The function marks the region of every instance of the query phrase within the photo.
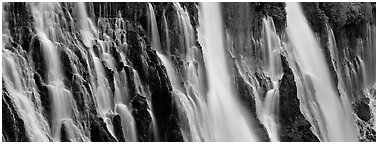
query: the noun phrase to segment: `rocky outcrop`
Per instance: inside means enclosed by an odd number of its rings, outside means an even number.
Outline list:
[[[135,95],[131,101],[132,109],[132,114],[136,122],[136,124],[138,135],[138,141],[142,142],[146,142],[154,140],[153,139],[153,134],[152,119],[148,111],[149,109],[149,107],[146,98],[140,95]]]
[[[24,123],[20,116],[16,107],[14,107],[14,103],[6,89],[4,83],[4,81],[2,81],[2,123],[3,127],[2,129],[3,139],[5,139],[5,141],[11,141],[16,142],[14,141],[23,142],[28,142],[29,140],[28,136],[25,129]]]
[[[112,121],[114,127],[115,135],[119,143],[120,142],[125,142],[125,139],[123,133],[123,131],[124,127],[123,129],[121,122],[122,124],[121,117],[119,115],[115,115],[112,120]]]
[[[60,129],[61,135],[60,137],[61,141],[62,142],[71,142],[69,138],[68,137],[67,129],[64,123],[62,123],[61,126],[61,131]]]
[[[241,103],[246,107],[248,111],[252,116],[250,119],[250,121],[253,125],[254,129],[254,131],[258,136],[260,139],[260,141],[267,142],[269,142],[269,137],[265,128],[263,125],[257,118],[255,99],[254,98],[260,95],[254,95],[253,92],[252,87],[245,82],[243,78],[239,75],[238,74],[235,78],[236,91],[238,92],[240,99]]]
[[[300,105],[299,100],[297,96],[297,90],[294,78],[294,74],[288,64],[286,56],[281,55],[281,60],[284,74],[280,82],[279,93],[279,121],[280,125],[279,129],[280,135],[280,140],[284,142],[304,141],[307,142],[319,142],[319,139],[314,135],[310,129],[311,125],[305,118],[301,112],[299,105]]]
[[[170,91],[172,90],[166,71],[155,51],[151,49],[150,45],[146,43],[146,38],[142,31],[139,31],[141,29],[137,29],[138,31],[128,31],[127,36],[128,40],[129,48],[126,54],[135,69],[138,73],[141,79],[141,81],[149,87],[151,94],[151,103],[156,120],[159,125],[158,127],[161,141],[169,141],[173,135],[182,135],[177,133],[180,130],[174,130],[179,127],[177,124],[175,117],[178,117],[173,112],[176,107],[173,103],[172,95]],[[176,137],[172,139],[177,139],[182,141],[182,137],[181,139]],[[135,94],[136,89],[131,87]],[[130,70],[124,70],[128,73],[130,73]],[[143,140],[147,140],[149,139],[141,138]]]
[[[91,117],[90,134],[90,140],[93,142],[115,142],[117,141],[110,133],[107,129],[106,124],[101,117],[96,116],[92,115]]]

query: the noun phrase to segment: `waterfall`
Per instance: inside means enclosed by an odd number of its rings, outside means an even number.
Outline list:
[[[115,137],[114,127],[111,120],[110,115],[114,113],[113,108],[114,103],[112,97],[113,93],[110,87],[108,79],[107,80],[106,75],[102,61],[104,60],[108,67],[114,68],[114,63],[108,60],[113,58],[110,56],[106,53],[110,50],[106,45],[106,50],[103,50],[104,53],[100,54],[98,58],[94,53],[92,48],[90,51],[91,56],[94,63],[94,70],[96,74],[96,81],[92,81],[92,85],[94,89],[94,95],[96,99],[97,105],[97,110],[103,119],[106,124],[107,128],[114,137]],[[94,40],[94,35],[90,30],[96,31],[90,19],[87,15],[86,7],[85,7],[84,3],[79,2],[77,8],[78,8],[80,25],[80,32],[83,39],[84,46],[92,47],[93,45],[92,41]],[[125,108],[121,110],[125,111]],[[127,118],[126,116],[121,118]],[[121,120],[125,121],[124,119]]]
[[[198,82],[199,80],[197,74],[192,74],[198,70],[192,66],[194,62],[197,62],[193,56],[187,56],[185,60],[189,63],[188,70],[184,75],[189,75],[188,80],[186,83],[186,86],[182,86],[179,77],[178,73],[176,71],[171,59],[160,51],[160,42],[158,30],[152,28],[157,28],[155,19],[155,15],[151,4],[149,4],[150,16],[151,16],[150,23],[152,38],[152,46],[157,52],[158,56],[162,62],[165,67],[167,71],[168,76],[173,88],[172,92],[175,97],[175,100],[178,104],[178,108],[180,112],[180,119],[188,123],[181,123],[183,136],[185,141],[209,141],[207,129],[208,128],[205,119],[206,106],[204,101],[203,96],[200,95]],[[193,39],[193,35],[189,35],[190,31],[194,31],[191,26],[188,14],[178,3],[173,3],[177,11],[177,16],[180,22],[179,25],[184,34],[182,38],[187,43],[184,45],[180,45],[180,47],[184,47],[188,50],[186,52],[190,54],[194,54],[196,49],[190,46],[194,44],[189,41]],[[166,22],[166,18],[164,16],[164,25],[167,26]],[[166,29],[166,33],[168,33],[168,29]],[[166,44],[169,46],[169,43]],[[166,48],[169,50],[169,47]]]
[[[237,94],[233,92],[233,89],[231,85],[230,75],[228,71],[226,63],[225,50],[223,42],[223,31],[222,22],[219,5],[218,3],[201,3],[201,32],[203,32],[204,38],[201,42],[204,47],[204,56],[209,85],[208,96],[209,114],[211,118],[210,122],[215,141],[256,141],[258,140],[252,130],[253,130],[248,121],[247,113],[243,110],[238,101]]]
[[[293,45],[294,52],[294,56],[305,77],[305,83],[303,83],[311,96],[319,105],[319,109],[312,109],[316,114],[315,119],[319,121],[321,134],[322,134],[322,140],[327,141],[357,141],[356,134],[356,129],[351,119],[350,104],[345,102],[348,98],[344,95],[339,96],[336,88],[331,84],[333,83],[322,50],[316,40],[314,35],[306,21],[306,20],[298,3],[287,3],[287,14],[288,12],[287,20],[288,24],[287,28],[287,32],[290,41]],[[315,102],[308,101],[308,103],[313,103]]]
[[[73,121],[77,122],[75,119],[79,114],[73,99],[71,92],[65,88],[63,81],[64,78],[62,74],[60,58],[56,41],[56,35],[55,30],[60,29],[59,23],[56,19],[55,11],[59,11],[59,4],[55,3],[41,3],[32,5],[32,10],[35,21],[35,27],[38,35],[41,39],[44,58],[46,62],[47,72],[47,86],[49,91],[49,95],[52,99],[53,103],[52,105],[53,109],[52,133],[54,140],[60,141],[62,136],[61,135],[61,126],[67,122],[71,123],[70,127],[66,127],[70,133],[68,135],[69,139],[75,141],[77,138],[82,139],[86,139],[81,135],[85,134],[81,128],[77,128],[72,122]]]
[[[149,3],[148,5],[149,9],[149,13],[148,13],[150,18],[149,19],[151,24],[150,27],[152,37],[151,39],[152,43],[152,47],[158,51],[159,52],[161,52],[160,37],[158,31],[158,29],[156,19],[155,12],[151,4]]]
[[[82,36],[84,44],[89,47],[93,46],[92,41],[94,38],[94,36],[92,32],[96,31],[94,26],[92,22],[88,16],[87,17],[87,13],[86,8],[84,3],[80,2],[79,2],[77,7],[78,9],[79,14],[80,28],[80,32]]]
[[[256,96],[257,105],[256,108],[260,121],[264,124],[266,128],[271,141],[279,141],[279,130],[278,132],[279,125],[278,121],[279,95],[279,80],[282,78],[283,72],[281,64],[280,47],[280,43],[281,41],[276,33],[273,19],[270,17],[263,19],[264,30],[263,33],[264,38],[263,39],[264,44],[262,52],[263,52],[263,70],[267,76],[271,79],[273,88],[267,91],[264,99],[262,100],[260,96]]]
[[[41,107],[41,103],[39,100],[39,95],[36,89],[34,79],[30,77],[32,77],[33,69],[28,65],[27,61],[28,59],[23,58],[23,54],[15,54],[11,53],[11,51],[3,49],[2,53],[3,79],[5,86],[3,83],[3,91],[4,89],[4,85],[10,95],[14,96],[14,100],[20,114],[24,120],[27,133],[32,141],[49,141],[49,136],[50,130],[47,122],[45,118],[43,117]],[[29,68],[23,71],[22,68]],[[35,103],[31,102],[36,99]]]
[[[163,26],[162,26],[165,31],[164,30],[165,38],[165,47],[168,49],[164,50],[168,53],[166,54],[170,54],[170,45],[171,47],[170,43],[169,30],[169,29],[166,16],[165,14],[166,12],[164,11],[162,15],[163,15],[162,22],[163,20]]]
[[[136,130],[135,121],[132,115],[128,109],[126,105],[122,104],[116,104],[115,109],[115,111],[119,114],[121,118],[122,124],[121,124],[124,129],[123,128],[123,133],[125,140],[130,141],[137,141],[137,135]]]
[[[370,17],[375,8],[373,3],[346,3],[338,4],[318,3],[314,9],[302,10],[299,3],[122,3],[91,3],[73,2],[31,3],[25,2],[19,3],[7,2],[3,4],[2,51],[2,101],[3,141],[62,142],[114,142],[179,141],[190,142],[269,141],[273,142],[286,141],[375,141],[376,86],[375,81],[375,21]],[[346,11],[340,11],[342,18],[333,20],[334,11],[327,9],[346,5]],[[317,33],[318,25],[322,25],[321,32]],[[322,21],[310,23],[320,17]],[[358,18],[356,23],[349,20]],[[317,12],[321,14],[307,16]]]
[[[359,98],[363,97],[369,99],[369,108],[372,109],[372,112],[375,116],[375,98],[372,93],[371,89],[376,86],[370,81],[376,76],[370,72],[375,72],[375,66],[371,65],[375,55],[370,55],[375,49],[371,47],[376,44],[371,39],[372,37],[370,28],[375,28],[368,24],[366,26],[367,32],[367,36],[357,40],[358,43],[357,56],[351,60],[355,61],[355,65],[349,65],[350,60],[349,56],[338,52],[337,45],[333,31],[329,26],[327,27],[328,41],[328,45],[331,53],[331,57],[333,61],[333,66],[335,67],[338,80],[338,84],[337,86],[338,90],[343,96],[343,102],[347,106],[352,104],[349,99],[355,98]],[[361,123],[365,123],[355,114],[352,115],[354,116],[349,119],[355,119],[358,126],[360,122]],[[348,67],[343,67],[341,61],[348,61]],[[359,135],[359,139],[364,139],[367,137],[360,133]],[[370,122],[375,129],[375,119],[372,119]],[[353,110],[349,107],[343,107],[351,113]],[[343,75],[343,70],[347,74]],[[363,124],[366,125],[371,125],[369,124]]]
[[[172,93],[174,94],[176,102],[178,103],[178,108],[185,114],[182,114],[181,119],[188,122],[186,127],[184,123],[183,125],[182,123],[183,128],[183,132],[184,138],[187,141],[208,141],[209,139],[202,135],[204,134],[204,133],[200,131],[205,131],[205,127],[200,124],[205,124],[206,126],[206,122],[200,119],[202,113],[201,109],[200,105],[197,106],[196,99],[194,99],[189,95],[183,92],[183,90],[179,88],[180,86],[178,81],[177,80],[177,75],[174,69],[172,68],[174,68],[169,59],[167,59],[164,55],[158,54],[159,57],[162,61],[167,70],[169,78],[172,83],[173,91]]]

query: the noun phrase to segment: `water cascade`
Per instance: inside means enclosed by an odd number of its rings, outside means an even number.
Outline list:
[[[211,118],[210,122],[214,137],[213,137],[215,141],[259,141],[255,135],[251,126],[247,121],[247,115],[240,105],[231,85],[230,76],[227,69],[224,44],[222,43],[223,39],[222,19],[221,18],[219,4],[217,3],[201,3],[201,27],[200,31],[203,32],[204,39],[201,42],[204,47],[204,56],[208,79],[209,84],[208,99],[209,114]]]
[[[369,99],[368,105],[372,108],[372,112],[375,116],[375,98],[373,93],[372,95],[372,89],[374,89],[375,85],[371,80],[375,79],[375,75],[371,72],[375,72],[375,66],[373,66],[375,59],[375,55],[370,54],[375,53],[375,49],[371,46],[375,45],[373,39],[372,31],[374,32],[375,27],[368,24],[366,26],[367,36],[361,39],[356,40],[358,44],[357,55],[352,61],[348,60],[349,56],[346,52],[338,53],[337,45],[333,31],[330,27],[327,28],[328,36],[328,43],[331,53],[331,57],[333,61],[333,65],[336,70],[338,80],[338,90],[343,96],[346,105],[350,105],[351,103],[349,99],[354,99],[365,98]],[[371,127],[375,128],[375,119],[371,119],[368,123],[358,118],[357,114],[353,114],[353,117],[349,119],[356,119],[358,125],[362,126],[364,130],[367,125],[374,125]],[[364,140],[366,137],[365,135],[360,133],[359,138]],[[346,66],[342,66],[341,61],[346,62]],[[353,112],[352,111],[349,106],[344,109],[349,109],[349,112]],[[342,74],[345,72],[345,75]]]
[[[279,81],[283,74],[281,63],[280,52],[280,39],[276,32],[272,17],[267,17],[269,18],[263,19],[264,28],[263,35],[265,36],[263,40],[264,44],[263,48],[263,70],[270,79],[271,79],[273,88],[267,91],[267,92],[263,101],[259,96],[256,97],[257,103],[257,107],[256,107],[260,119],[267,129],[269,137],[271,141],[279,141],[279,135],[278,128],[279,126],[277,116],[278,118],[279,94]]]
[[[303,73],[305,78],[303,83],[307,89],[310,95],[319,105],[319,109],[312,109],[316,114],[315,119],[319,121],[320,129],[322,135],[321,138],[325,141],[357,141],[356,136],[356,129],[350,119],[351,117],[350,108],[344,108],[350,106],[341,99],[349,99],[344,95],[339,96],[337,91],[332,84],[333,83],[322,51],[302,12],[301,8],[298,3],[287,3],[288,23],[287,30],[290,42],[293,44],[294,56],[299,66]]]
[[[274,142],[285,141],[375,141],[375,103],[376,99],[375,80],[375,20],[371,20],[370,13],[376,10],[373,3],[317,3],[316,9],[301,9],[300,3],[234,3],[188,3],[184,2],[164,3],[111,3],[93,2],[85,3],[67,2],[51,3],[7,2],[3,4],[2,51],[2,120],[3,124],[2,141],[13,142],[25,141],[40,142],[116,142],[181,141],[188,142],[269,141]],[[328,9],[346,5],[347,25],[339,29],[335,25]],[[321,32],[317,30],[318,23],[311,23],[320,15],[311,15],[315,12],[323,12],[320,18],[329,17],[322,24]],[[362,13],[361,23],[354,23],[351,16],[358,8]]]
[[[156,23],[155,16],[152,5],[149,4],[150,19],[151,23],[150,24],[152,29],[150,29],[152,36],[152,46],[157,52],[158,56],[163,63],[167,71],[168,76],[171,82],[173,89],[172,93],[175,97],[175,100],[178,104],[178,109],[184,114],[180,114],[180,119],[183,121],[187,121],[187,123],[181,123],[183,136],[185,141],[209,141],[208,134],[207,130],[206,113],[206,106],[204,102],[204,98],[199,92],[199,86],[198,82],[197,69],[193,65],[196,61],[193,56],[191,57],[187,56],[186,60],[189,64],[187,73],[184,75],[189,75],[188,80],[185,84],[185,86],[183,86],[178,78],[179,78],[171,59],[166,54],[162,54],[159,36],[157,29]],[[193,39],[193,35],[188,35],[189,31],[193,31],[193,28],[191,26],[188,14],[178,3],[173,3],[177,11],[177,16],[179,20],[179,26],[183,28],[179,29],[185,34],[181,38],[185,43],[184,45],[180,45],[180,47],[185,47],[188,54],[195,54],[193,51],[197,49],[190,47],[194,44],[189,42]],[[166,17],[165,22],[166,24]]]
[[[41,104],[39,100],[40,95],[39,95],[35,86],[35,82],[31,74],[32,69],[21,70],[21,68],[28,68],[30,67],[27,62],[27,59],[23,58],[23,53],[14,54],[7,50],[3,50],[2,65],[4,67],[3,74],[3,81],[5,82],[5,86],[3,83],[3,90],[7,88],[9,95],[13,95],[15,103],[17,106],[21,116],[25,119],[25,124],[27,133],[29,134],[32,141],[49,141],[49,137],[50,129],[46,120],[42,115]],[[36,103],[32,103],[32,100],[38,101]]]
[[[64,87],[63,78],[58,49],[58,43],[56,43],[58,33],[55,31],[60,29],[59,22],[53,20],[57,20],[57,15],[55,15],[55,11],[59,11],[59,3],[40,3],[32,5],[33,16],[34,16],[37,35],[41,38],[44,58],[46,62],[47,72],[47,83],[50,97],[52,98],[53,104],[53,110],[52,133],[54,140],[60,141],[62,136],[61,135],[61,126],[68,122],[71,126],[65,128],[69,130],[68,139],[73,141],[86,139],[82,136],[84,132],[83,132],[82,128],[77,128],[73,123],[79,115],[79,113],[73,99],[71,92]]]

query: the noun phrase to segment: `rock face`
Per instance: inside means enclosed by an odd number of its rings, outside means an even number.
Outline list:
[[[120,142],[125,142],[125,139],[123,134],[123,130],[124,128],[122,126],[121,121],[121,117],[119,115],[115,115],[113,118],[112,122],[114,126],[114,129],[116,137],[119,143]]]
[[[14,141],[24,142],[28,142],[29,140],[25,130],[24,123],[22,119],[20,117],[18,113],[16,108],[14,107],[14,103],[12,99],[10,98],[8,93],[6,89],[4,84],[3,82],[2,97],[2,111],[3,135],[3,139],[5,139],[5,141],[11,141],[16,142]]]
[[[299,104],[299,100],[297,96],[297,90],[295,82],[293,73],[286,60],[285,56],[281,55],[281,59],[282,65],[284,72],[281,82],[279,90],[280,95],[279,104],[279,114],[280,130],[279,128],[280,134],[280,140],[285,142],[294,141],[298,141],[319,142],[318,138],[314,135],[310,129],[311,125],[304,117],[300,110]]]
[[[98,118],[97,116],[93,116],[91,117],[90,134],[91,134],[90,139],[93,142],[116,142],[117,140],[113,137],[112,137],[110,133],[107,129],[106,125],[102,118]]]
[[[80,16],[77,9],[78,3],[59,3],[58,14],[61,34],[54,43],[61,62],[64,87],[72,96],[79,115],[73,118],[73,123],[85,131],[83,136],[91,141],[102,142],[117,142],[128,141],[124,136],[121,116],[115,112],[106,115],[114,127],[112,131],[107,126],[108,121],[102,117],[96,97],[97,92],[98,80],[94,59],[100,58],[99,64],[103,69],[107,85],[106,89],[110,91],[110,99],[119,99],[118,103],[124,104],[130,111],[135,120],[136,132],[138,141],[185,141],[180,124],[179,112],[167,71],[152,45],[152,41],[148,11],[149,4],[140,2],[126,3],[95,3],[85,3],[88,16],[97,27],[96,36],[91,47],[83,43],[86,36],[81,34],[80,27]],[[364,89],[357,85],[367,83],[372,85],[373,81],[360,82],[357,78],[363,78],[361,70],[357,70],[362,64],[357,57],[374,62],[366,63],[365,67],[372,67],[375,61],[375,57],[359,55],[362,46],[367,47],[372,45],[371,39],[375,39],[375,3],[303,3],[304,12],[312,28],[319,37],[337,88],[338,70],[350,70],[342,73],[342,78],[351,75],[350,69],[356,69],[355,81],[344,83],[354,83],[349,87],[354,110],[357,120],[356,124],[360,131],[360,141],[375,141],[375,131],[372,127],[372,123],[375,116],[370,106],[372,102],[371,97],[375,97],[375,88]],[[226,31],[228,59],[236,90],[243,105],[251,115],[250,121],[261,141],[269,141],[269,136],[266,129],[258,117],[256,106],[256,97],[264,97],[272,85],[270,78],[266,76],[262,70],[262,19],[268,16],[272,17],[277,34],[285,41],[286,15],[284,3],[222,3],[224,26]],[[44,57],[43,48],[43,39],[37,35],[31,10],[31,3],[3,3],[4,12],[3,31],[4,48],[15,53],[25,53],[33,73],[27,74],[32,81],[28,85],[35,85],[35,90],[39,95],[39,100],[32,100],[33,104],[41,105],[41,112],[51,128],[54,115],[53,108],[53,99],[49,91],[47,62]],[[310,130],[311,126],[300,111],[299,102],[293,72],[289,66],[286,57],[282,53],[281,60],[284,73],[280,82],[279,93],[279,112],[278,116],[280,141],[320,141]],[[154,9],[160,38],[162,53],[170,56],[182,86],[185,86],[185,81],[188,77],[185,72],[189,64],[186,59],[187,49],[183,47],[184,43],[183,23],[178,14],[177,5],[173,3],[151,3]],[[2,105],[3,141],[30,141],[27,129],[12,96],[8,92],[3,78]],[[196,60],[194,64],[196,68],[201,67],[201,71],[196,73],[206,73],[202,51],[202,47],[198,41],[199,11],[197,3],[178,3],[179,6],[187,11],[192,29],[194,46],[196,50]],[[333,30],[339,53],[338,61],[347,61],[333,66],[329,43],[327,26]],[[68,126],[63,123],[60,130],[61,134],[60,141],[70,141]],[[201,93],[207,94],[207,80],[202,80],[204,89]],[[116,102],[112,102],[111,110],[113,112]],[[375,73],[375,66],[367,73]],[[167,19],[167,26],[165,26],[163,16]],[[374,28],[374,34],[368,32]],[[375,76],[368,77],[375,80]]]
[[[138,129],[137,129],[139,137],[139,141],[144,142],[148,141],[152,141],[152,138],[154,137],[151,136],[153,131],[152,128],[152,119],[149,114],[148,109],[148,105],[145,97],[144,97],[140,95],[136,95],[131,101],[131,102],[133,109],[132,113],[135,119],[136,123]]]
[[[367,104],[363,101],[358,101],[360,102],[356,102],[355,111],[358,117],[362,120],[366,122],[368,122],[372,116],[371,115],[369,105]]]

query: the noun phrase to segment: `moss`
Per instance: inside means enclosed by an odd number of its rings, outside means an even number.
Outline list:
[[[277,33],[281,33],[281,34],[285,31],[286,25],[286,14],[285,7],[286,7],[285,3],[280,3],[274,2],[270,3],[266,2],[242,3],[237,3],[231,2],[233,3],[222,3],[223,17],[226,29],[231,29],[239,31],[251,31],[254,33],[260,33],[260,28],[262,24],[262,19],[267,16],[271,16],[273,18],[276,28]],[[258,37],[260,35],[253,35]]]
[[[273,19],[276,29],[277,33],[283,33],[286,27],[286,11],[285,9],[286,5],[285,3],[273,2],[269,3],[265,2],[260,2],[258,3],[253,3],[251,4],[255,5],[255,10],[258,14],[260,17],[258,18],[262,18],[266,16],[271,16]]]
[[[326,27],[326,23],[328,23],[328,19],[329,19],[324,12],[324,11],[321,10],[319,6],[319,3],[314,3],[310,2],[312,3],[301,3],[302,8],[303,12],[314,32],[319,33],[326,33],[327,31]]]
[[[329,18],[329,22],[332,27],[336,29],[338,29],[345,26],[352,25],[356,25],[369,22],[374,22],[375,24],[375,3],[352,2],[348,3],[339,3],[329,2],[325,2],[323,3],[319,3],[319,12],[323,11],[328,18]]]

